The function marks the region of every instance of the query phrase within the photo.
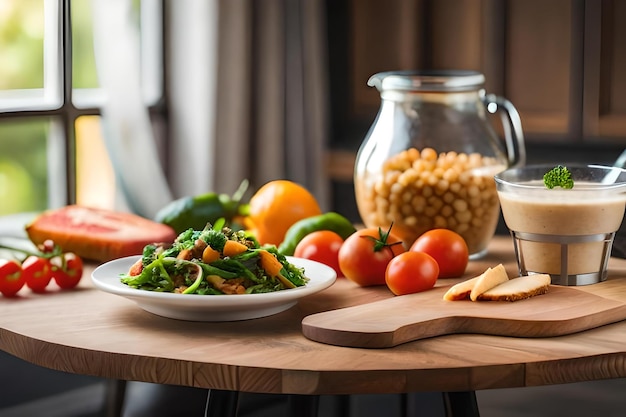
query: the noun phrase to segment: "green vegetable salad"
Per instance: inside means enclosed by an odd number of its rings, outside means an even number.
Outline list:
[[[215,226],[208,225],[203,231],[189,229],[181,233],[171,245],[153,244],[145,246],[141,259],[130,268],[129,272],[121,276],[121,282],[133,288],[151,291],[209,295],[267,293],[306,285],[308,280],[304,275],[304,270],[288,262],[285,256],[279,253],[275,246],[260,246],[256,240],[242,231],[235,231],[223,226],[223,221],[218,221]]]

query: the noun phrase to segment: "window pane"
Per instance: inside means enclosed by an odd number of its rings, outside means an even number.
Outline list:
[[[44,57],[43,53],[44,27],[44,7],[43,0],[0,0],[0,90],[42,88],[44,87]]]
[[[79,0],[71,2],[72,37],[73,59],[73,88],[94,88],[98,87],[98,82],[96,70],[93,46],[93,30],[91,1]]]
[[[71,4],[73,63],[73,104],[79,108],[99,107],[103,104],[104,94],[99,89],[98,71],[96,67],[94,48],[94,20],[92,2],[83,0],[73,0]],[[160,0],[133,0],[131,4],[130,21],[136,28],[139,38],[141,74],[140,82],[146,105],[154,105],[161,100],[163,92],[163,70],[162,65],[163,49],[162,38],[163,34],[162,17],[162,9]]]
[[[84,116],[76,120],[76,136],[77,204],[108,209],[113,209],[115,205],[115,178],[113,170],[102,136],[99,116]]]
[[[33,119],[5,120],[0,124],[0,215],[29,211],[38,211],[46,209],[48,200],[47,169],[47,149],[48,119],[42,118]]]

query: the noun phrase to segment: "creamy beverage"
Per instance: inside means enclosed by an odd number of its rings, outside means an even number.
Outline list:
[[[518,243],[518,255],[527,272],[547,273],[560,276],[561,270],[563,248],[561,244],[552,242],[567,242],[567,275],[575,275],[597,273],[602,269],[613,233],[620,227],[624,215],[626,203],[626,194],[599,189],[597,183],[576,182],[576,188],[569,190],[541,188],[541,181],[522,185],[537,185],[532,189],[518,190],[514,187],[510,190],[499,190],[499,198],[504,219],[508,228],[513,232],[520,232]]]

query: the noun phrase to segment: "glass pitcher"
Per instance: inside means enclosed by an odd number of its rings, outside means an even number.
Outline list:
[[[494,175],[510,167],[524,165],[526,157],[520,118],[514,106],[506,99],[484,92],[484,74],[473,71],[397,71],[374,74],[368,81],[368,85],[376,87],[380,93],[381,103],[378,113],[357,154],[354,176],[356,201],[361,218],[367,227],[379,227],[386,231],[393,224],[393,232],[402,239],[407,249],[422,233],[435,228],[447,228],[463,236],[468,246],[471,260],[484,255],[497,226],[500,210]],[[504,142],[496,135],[487,113],[500,114],[504,128]]]

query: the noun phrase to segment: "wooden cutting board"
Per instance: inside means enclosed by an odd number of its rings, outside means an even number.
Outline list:
[[[493,301],[446,301],[441,298],[449,287],[439,287],[420,293],[395,297],[376,302],[309,315],[302,320],[302,330],[305,337],[318,342],[346,347],[385,348],[420,339],[449,334],[468,333],[521,337],[547,337],[564,335],[586,330],[626,319],[626,302],[610,299],[571,287],[556,286],[552,285],[546,294],[515,302]]]

